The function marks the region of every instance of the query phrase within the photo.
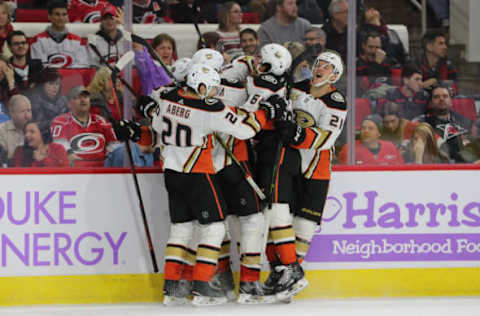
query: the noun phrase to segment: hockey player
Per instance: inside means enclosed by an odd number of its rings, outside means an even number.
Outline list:
[[[295,203],[293,226],[295,233],[295,245],[298,261],[292,265],[285,267],[284,271],[290,270],[290,280],[286,282],[278,282],[276,288],[277,298],[284,299],[297,293],[308,284],[304,278],[300,265],[307,252],[316,227],[320,224],[323,210],[326,201],[331,171],[331,164],[332,152],[335,141],[342,131],[346,117],[346,104],[343,95],[332,85],[339,80],[343,72],[343,65],[340,55],[333,51],[325,51],[317,57],[312,68],[313,78],[294,84],[292,89],[291,98],[295,117],[295,121],[277,120],[275,126],[283,143],[288,146],[287,150],[298,150],[301,162],[300,174],[296,172],[291,175],[292,182],[295,183],[298,194]],[[286,212],[278,224],[285,227],[292,224],[291,218]]]
[[[192,236],[194,219],[200,223],[196,262],[193,271],[193,304],[198,305],[222,304],[227,300],[223,291],[210,283],[216,267],[221,242],[225,233],[224,220],[226,213],[226,205],[223,197],[220,193],[214,167],[212,152],[214,139],[213,132],[217,131],[231,134],[240,139],[253,137],[265,124],[267,119],[272,119],[284,110],[269,104],[262,105],[268,110],[261,110],[249,114],[245,120],[220,101],[211,98],[220,82],[220,77],[214,69],[206,65],[199,64],[192,66],[187,76],[186,86],[161,93],[160,102],[153,115],[153,127],[161,135],[160,139],[165,146],[163,152],[165,175],[165,183],[169,196],[169,204],[171,223],[170,236],[167,243],[164,268],[165,276],[164,293],[166,302],[186,293],[179,287],[183,264],[190,255],[186,250]],[[148,109],[142,110],[148,113]]]
[[[215,165],[217,176],[231,216],[229,223],[229,229],[237,232],[236,236],[240,245],[240,279],[238,303],[245,304],[267,302],[263,296],[263,290],[259,281],[261,266],[261,252],[263,248],[259,241],[264,239],[262,236],[264,232],[264,217],[262,212],[259,198],[247,181],[240,167],[232,161],[232,157],[228,154],[223,146],[227,147],[230,152],[234,154],[235,158],[248,172],[253,173],[249,162],[248,141],[242,140],[225,133],[216,133],[218,142],[214,149]],[[243,110],[239,108],[247,101],[247,92],[242,82],[234,79],[222,79],[215,97],[221,100],[224,104],[232,106],[234,111],[242,117],[249,115]],[[230,235],[227,230],[221,249],[217,270],[214,278],[226,291],[230,299],[235,298],[235,288],[230,267]],[[207,48],[197,51],[192,58],[192,63],[203,62],[217,69],[223,65],[223,56],[217,51]]]

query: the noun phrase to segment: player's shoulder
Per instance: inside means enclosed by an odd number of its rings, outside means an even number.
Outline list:
[[[253,80],[254,85],[259,88],[268,89],[274,92],[275,92],[284,87],[286,83],[286,80],[284,76],[276,76],[272,74],[263,74],[256,76]]]
[[[160,97],[168,102],[189,107],[191,108],[209,112],[216,112],[221,111],[226,107],[220,99],[213,98],[197,99],[186,96],[181,93],[182,89],[178,88],[170,91],[167,91]]]
[[[222,78],[221,79],[221,85],[225,86],[239,89],[244,88],[244,87],[243,83],[236,79]]]
[[[51,125],[60,125],[58,124],[64,125],[69,124],[71,120],[71,114],[69,113],[64,113],[57,116],[52,120]]]
[[[321,100],[330,108],[341,110],[345,111],[347,109],[346,100],[344,96],[340,91],[336,90],[328,93],[319,98]]]
[[[298,82],[294,82],[292,85],[292,89],[300,90],[300,91],[308,93],[310,88],[310,79],[306,79]]]

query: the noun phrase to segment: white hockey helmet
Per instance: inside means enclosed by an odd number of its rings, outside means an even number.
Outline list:
[[[203,48],[199,50],[192,56],[192,63],[195,64],[204,64],[208,65],[218,71],[222,68],[224,61],[224,59],[221,53],[215,50],[208,48]]]
[[[204,64],[194,64],[188,72],[187,77],[186,83],[188,87],[192,88],[198,94],[204,98],[207,97],[212,89],[220,85],[221,80],[219,75],[215,69],[208,65]],[[203,84],[206,89],[205,94],[200,94],[200,88]]]
[[[289,51],[283,46],[278,44],[273,43],[271,44],[267,44],[261,48],[260,53],[261,58],[257,66],[257,73],[271,73],[278,76],[283,75],[290,67],[292,63],[292,57]],[[261,71],[264,66],[266,66],[266,70]]]
[[[314,84],[316,87],[324,85],[326,83],[334,83],[338,81],[341,77],[343,73],[344,69],[343,63],[341,57],[337,52],[330,50],[326,50],[318,55],[312,67],[312,73],[314,73],[315,69],[320,61],[325,61],[333,66],[333,70],[327,79],[319,83]],[[334,75],[337,75],[335,79],[331,80]]]
[[[172,66],[171,71],[174,77],[177,82],[185,82],[188,71],[191,66],[191,59],[189,58],[181,58],[177,60],[176,60]]]

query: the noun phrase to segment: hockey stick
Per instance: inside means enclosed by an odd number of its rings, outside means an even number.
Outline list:
[[[130,168],[133,179],[141,213],[144,228],[147,240],[147,244],[148,246],[153,268],[153,272],[156,273],[159,271],[157,262],[154,250],[151,236],[146,215],[145,209],[136,171],[135,169],[133,157],[129,140],[125,141],[125,145],[130,164]],[[116,90],[116,72],[112,72],[113,91],[114,97],[115,102],[118,108],[119,103]]]
[[[230,157],[241,170],[244,175],[246,180],[253,189],[257,194],[261,200],[264,200],[266,197],[262,191],[253,179],[252,176],[241,163],[236,157],[234,154],[228,147],[218,134],[215,133],[215,137],[224,149],[229,157]]]
[[[201,48],[205,48],[207,47],[206,42],[199,28],[198,23],[198,0],[195,0],[192,7],[193,12],[192,15],[192,21],[194,25],[196,31],[199,37]]]
[[[109,64],[101,54],[96,46],[96,41],[95,34],[89,34],[88,37],[88,43],[90,47],[97,56],[102,64],[103,64],[109,68],[112,72],[112,73],[115,71],[119,72],[118,70],[118,66],[117,66],[117,70]],[[138,98],[139,97],[137,93],[133,87],[124,79],[122,77],[118,77],[118,78],[127,89],[132,93],[134,97]],[[132,52],[128,52],[122,56],[117,62],[117,65],[122,59],[125,55],[129,54],[128,58],[133,58],[134,57],[134,53]],[[128,62],[132,59],[130,59],[127,63],[122,66],[124,66],[129,63]],[[123,69],[123,67],[122,68],[119,69]]]

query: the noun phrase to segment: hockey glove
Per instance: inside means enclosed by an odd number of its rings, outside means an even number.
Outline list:
[[[265,110],[267,115],[267,119],[270,120],[275,120],[284,117],[285,115],[287,104],[285,100],[274,94],[274,95],[270,96],[266,101],[261,101],[260,104],[260,108]]]
[[[291,145],[298,145],[302,143],[306,137],[306,133],[305,129],[299,126],[293,121],[277,120],[275,123],[275,131],[277,132],[277,136],[281,139],[284,144]]]
[[[136,108],[145,118],[152,119],[152,115],[153,111],[158,105],[156,101],[152,98],[148,96],[144,95],[141,95],[137,100]]]
[[[118,140],[122,141],[126,141],[131,140],[135,142],[139,141],[140,140],[141,134],[141,129],[140,124],[126,120],[121,120],[119,121],[114,121],[112,124],[115,134]]]

